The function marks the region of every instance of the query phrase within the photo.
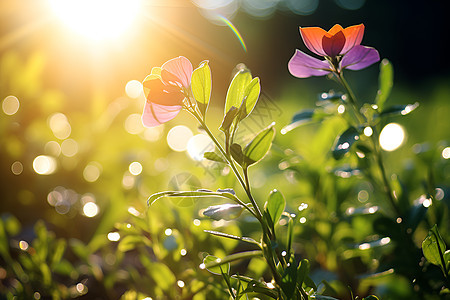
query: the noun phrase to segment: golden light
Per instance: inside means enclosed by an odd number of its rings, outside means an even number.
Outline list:
[[[70,28],[81,35],[96,41],[103,40],[113,39],[121,35],[129,28],[140,9],[141,5],[141,0],[49,0],[49,3],[55,14]]]

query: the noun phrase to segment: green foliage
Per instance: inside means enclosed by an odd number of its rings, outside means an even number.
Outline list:
[[[448,251],[446,250],[446,246],[444,241],[441,236],[437,228],[437,225],[434,225],[430,230],[427,237],[423,240],[422,245],[422,250],[425,257],[429,262],[440,267],[443,272],[445,277],[449,277],[448,270],[449,272],[450,256],[450,250]]]
[[[222,120],[215,150],[204,153],[202,161],[190,160],[185,152],[174,152],[164,143],[172,123],[151,129],[140,128],[141,101],[122,98],[111,101],[95,95],[85,107],[67,101],[62,91],[43,89],[39,83],[44,60],[38,56],[25,60],[10,55],[2,65],[2,73],[14,69],[0,84],[4,93],[17,95],[22,104],[17,114],[0,118],[2,185],[2,217],[0,221],[0,294],[8,298],[32,299],[36,297],[58,299],[89,297],[117,299],[247,299],[349,299],[349,288],[360,295],[352,299],[383,299],[439,299],[448,293],[450,251],[445,246],[449,232],[448,161],[442,153],[449,145],[442,140],[449,127],[441,121],[448,111],[448,84],[436,85],[435,94],[426,94],[421,109],[411,99],[419,96],[413,87],[393,89],[393,68],[388,61],[381,62],[378,91],[372,103],[350,103],[348,90],[320,93],[319,101],[304,84],[301,96],[287,93],[273,101],[283,104],[283,114],[276,118],[265,119],[266,123],[288,124],[275,139],[276,125],[247,130],[267,103],[258,104],[261,91],[260,80],[245,69],[235,75],[228,90],[223,119],[211,97],[211,71],[206,60],[193,73],[191,90],[200,132],[215,135],[206,124],[206,112],[216,127]],[[394,152],[383,152],[378,144],[379,132],[391,120],[401,123],[409,134],[405,145]],[[32,168],[34,158],[44,153],[55,159],[58,167],[52,175],[38,175]],[[51,115],[62,112],[70,124],[71,132],[68,138],[58,138],[49,126]],[[67,141],[77,141],[78,151],[74,156],[53,152],[52,144],[61,147]],[[93,201],[100,212],[89,218],[82,208]],[[193,119],[182,112],[176,121],[195,129]],[[10,172],[15,161],[23,163],[23,173],[16,175]],[[317,107],[292,113],[307,101],[316,102]],[[138,175],[130,166],[131,162],[139,162],[143,168]],[[373,136],[367,136],[362,133],[364,127],[373,128]],[[100,173],[97,179],[87,176],[92,168]],[[389,96],[399,104],[385,105]],[[249,175],[246,170],[258,162]]]
[[[210,101],[212,84],[211,77],[211,71],[209,66],[208,61],[203,61],[205,62],[200,63],[199,67],[193,71],[191,82],[191,87],[193,95],[199,106],[201,114],[204,116],[206,115],[206,111]]]
[[[383,109],[385,103],[391,92],[393,85],[393,68],[391,63],[387,59],[383,59],[380,64],[379,83],[378,91],[376,96],[375,103],[381,111]]]

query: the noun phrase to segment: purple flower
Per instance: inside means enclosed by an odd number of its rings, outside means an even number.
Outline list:
[[[297,49],[288,64],[288,68],[291,74],[300,78],[305,78],[313,76],[322,76],[332,72],[339,74],[343,69],[358,70],[365,68],[380,60],[378,52],[376,49],[369,47],[360,45],[364,31],[364,25],[362,24],[344,28],[336,23],[328,32],[321,28],[317,27],[312,27],[300,28],[300,32],[303,40],[308,49],[314,53],[325,58],[325,60],[321,60],[308,55]]]

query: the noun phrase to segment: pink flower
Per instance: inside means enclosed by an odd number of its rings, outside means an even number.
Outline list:
[[[325,60],[321,60],[308,55],[297,49],[294,55],[288,63],[288,68],[291,74],[300,78],[306,78],[312,76],[322,76],[332,72],[339,73],[344,69],[359,70],[367,67],[380,60],[377,50],[373,48],[360,45],[364,32],[364,25],[362,24],[348,27],[344,29],[340,24],[335,24],[328,32],[321,28],[317,27],[312,27],[300,28],[301,36],[307,48],[314,53],[325,58]]]
[[[152,69],[151,74],[146,77],[143,82],[144,92],[147,101],[145,105],[142,117],[144,126],[149,127],[157,126],[174,118],[182,108],[183,102],[190,87],[191,79],[193,68],[191,62],[186,58],[181,56],[170,60],[163,64],[161,68],[157,67]]]

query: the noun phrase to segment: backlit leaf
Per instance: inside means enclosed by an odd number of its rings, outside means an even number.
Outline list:
[[[239,107],[243,101],[244,95],[247,86],[251,81],[252,79],[250,71],[242,70],[235,75],[231,82],[227,92],[226,98],[225,109],[224,113],[226,114],[232,106]]]
[[[443,267],[442,264],[442,259],[444,254],[446,250],[446,246],[439,232],[438,233],[437,225],[434,225],[429,231],[428,235],[422,243],[422,250],[425,257],[430,263]]]
[[[277,224],[285,208],[286,202],[286,201],[282,193],[275,189],[270,192],[269,197],[266,203],[266,207],[265,208],[268,212],[269,213],[273,223],[275,225]]]
[[[244,92],[243,102],[241,108],[240,107],[241,112],[239,116],[240,120],[244,119],[247,116],[251,113],[255,106],[259,97],[261,88],[260,85],[260,81],[258,77],[254,77],[251,81],[247,86]]]
[[[260,131],[256,137],[247,145],[243,151],[244,157],[244,165],[249,166],[259,161],[266,155],[270,148],[275,134],[275,130],[274,127],[275,123],[273,123],[268,127]]]
[[[383,59],[380,64],[379,83],[379,87],[375,101],[376,104],[380,110],[382,110],[384,106],[384,104],[388,97],[391,91],[393,84],[393,69],[392,65],[387,59]]]
[[[194,70],[192,74],[191,85],[192,94],[199,105],[200,111],[204,117],[210,100],[212,83],[211,80],[211,71],[207,61],[203,61],[198,68]]]

